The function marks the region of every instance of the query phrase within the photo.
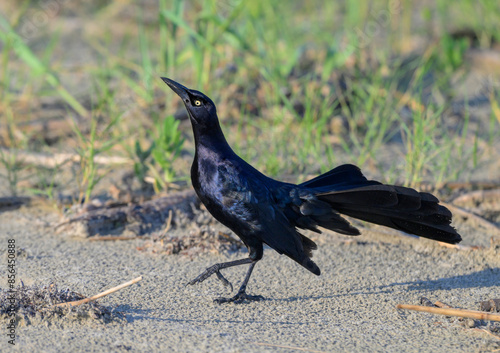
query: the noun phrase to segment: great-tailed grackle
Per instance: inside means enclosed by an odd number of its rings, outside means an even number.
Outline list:
[[[267,177],[240,158],[229,146],[220,127],[215,105],[210,98],[198,91],[189,89],[168,78],[161,78],[182,99],[191,121],[195,140],[195,155],[191,170],[192,184],[199,197],[210,213],[219,221],[228,227],[242,240],[249,250],[249,258],[213,265],[188,284],[200,283],[214,274],[227,286],[232,286],[219,271],[225,268],[246,264],[251,265],[238,292],[233,298],[218,298],[215,302],[241,302],[245,300],[261,300],[262,296],[253,296],[246,293],[246,288],[255,264],[263,257],[263,243],[286,255],[316,275],[320,275],[320,269],[311,259],[313,250],[317,250],[317,244],[299,232],[298,228],[319,232],[318,226],[348,235],[359,235],[360,231],[339,215],[343,214],[431,239],[452,244],[461,241],[461,237],[451,225],[452,214],[432,194],[419,192],[411,188],[389,185],[366,179],[358,167],[349,164],[343,165],[299,185],[281,182]]]

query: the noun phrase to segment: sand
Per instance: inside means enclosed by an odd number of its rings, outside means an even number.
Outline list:
[[[88,297],[142,275],[143,281],[99,300],[102,305],[122,314],[123,318],[107,323],[98,320],[52,319],[17,328],[15,346],[9,344],[6,335],[2,334],[1,351],[38,352],[107,352],[111,351],[178,352],[434,352],[488,352],[500,349],[500,340],[486,331],[494,324],[476,321],[476,328],[469,328],[475,323],[430,314],[395,310],[397,303],[419,304],[419,298],[424,296],[433,301],[440,300],[456,307],[478,309],[480,301],[500,297],[500,246],[489,246],[490,234],[460,223],[456,224],[463,236],[465,245],[483,245],[484,249],[472,250],[447,249],[432,241],[400,235],[396,232],[385,234],[369,231],[354,239],[332,233],[325,233],[315,238],[319,246],[314,258],[322,271],[321,277],[314,276],[286,257],[266,248],[264,259],[257,264],[248,289],[249,293],[263,295],[267,300],[259,302],[219,305],[212,302],[215,297],[229,295],[228,291],[215,277],[195,286],[184,285],[212,263],[246,257],[246,251],[217,254],[202,254],[193,258],[177,255],[154,255],[136,250],[145,240],[119,241],[92,241],[73,237],[69,234],[56,234],[49,222],[58,222],[58,214],[39,207],[24,207],[17,210],[0,213],[0,245],[3,253],[2,262],[6,263],[7,239],[15,239],[16,246],[25,250],[17,259],[17,284],[21,279],[25,285],[56,283],[61,288],[67,287]],[[237,290],[247,268],[242,267],[224,271]],[[6,288],[5,265],[2,265],[1,288]],[[375,231],[386,231],[378,226]]]

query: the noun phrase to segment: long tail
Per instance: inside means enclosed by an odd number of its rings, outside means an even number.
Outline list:
[[[439,201],[436,197],[429,193],[418,192],[413,189],[399,186],[385,185],[375,181],[366,180],[359,168],[353,165],[342,165],[299,186],[314,190],[318,199],[326,202],[335,210],[342,214],[373,223],[385,226],[427,238],[453,244],[461,241],[461,237],[451,225],[452,214],[446,207],[439,205]],[[328,229],[328,225],[318,224]]]

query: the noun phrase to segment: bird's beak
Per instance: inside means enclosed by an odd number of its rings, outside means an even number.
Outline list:
[[[188,93],[189,89],[182,85],[170,79],[165,77],[161,77],[162,80],[178,95],[184,100],[189,98],[189,97]]]

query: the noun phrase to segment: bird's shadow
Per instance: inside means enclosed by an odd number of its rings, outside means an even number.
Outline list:
[[[464,275],[460,275],[444,278],[440,278],[432,280],[405,282],[398,282],[379,287],[381,289],[387,289],[399,286],[407,286],[406,290],[444,290],[463,289],[500,286],[500,268],[488,268],[483,270]]]
[[[339,297],[362,295],[387,294],[401,291],[402,289],[406,291],[422,291],[447,290],[477,288],[500,287],[500,268],[489,268],[483,270],[464,275],[460,275],[430,280],[421,280],[402,282],[397,282],[386,285],[356,290],[355,288],[347,292],[339,293],[334,293],[317,296],[302,296],[274,299],[269,298],[269,300],[290,302],[307,300],[328,299]]]
[[[312,301],[316,300],[338,298],[350,296],[388,294],[404,291],[424,291],[445,290],[498,287],[500,286],[500,268],[490,268],[468,274],[429,280],[421,280],[402,282],[396,282],[385,285],[368,288],[353,288],[347,292],[336,293],[333,288],[331,293],[324,293],[323,295],[303,296],[296,296],[284,298],[278,298],[266,297],[263,301],[276,302]],[[129,323],[139,320],[148,320],[180,322],[184,322],[191,321],[196,322],[199,320],[193,319],[177,319],[156,317],[151,309],[144,308],[140,305],[131,305],[126,304],[118,306],[117,310],[123,313]]]

